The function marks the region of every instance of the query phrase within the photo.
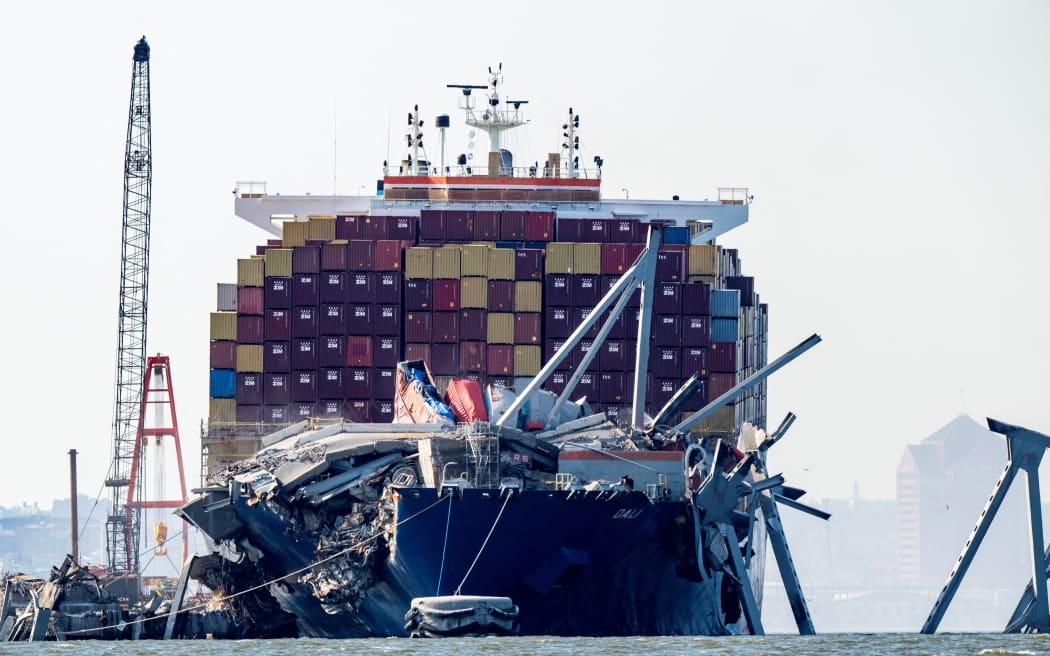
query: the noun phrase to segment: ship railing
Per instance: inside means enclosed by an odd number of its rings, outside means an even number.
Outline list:
[[[485,184],[480,178],[490,177],[489,167],[470,164],[446,166],[443,172],[439,166],[428,165],[420,167],[388,164],[382,168],[384,177],[395,176],[433,176],[456,177],[474,177],[479,178],[478,183]],[[510,167],[500,166],[497,173],[501,177],[536,179],[536,180],[569,178],[568,172],[562,168],[552,171],[545,171],[542,164],[533,164],[525,167],[520,166]],[[576,169],[576,178],[580,179],[601,180],[601,168],[581,168]],[[265,194],[265,185],[262,192]]]
[[[267,195],[267,183],[264,181],[236,181],[235,186],[234,193],[237,198],[261,198]]]
[[[718,187],[718,201],[724,204],[749,204],[752,198],[747,187]]]

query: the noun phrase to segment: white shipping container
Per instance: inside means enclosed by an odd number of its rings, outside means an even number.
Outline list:
[[[238,286],[234,283],[217,283],[217,311],[226,311],[233,312],[237,311],[237,306]]]

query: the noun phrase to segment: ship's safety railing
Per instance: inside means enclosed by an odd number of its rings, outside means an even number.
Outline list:
[[[745,187],[718,187],[718,199],[721,203],[728,204],[749,204],[753,198],[749,193],[749,189]]]
[[[663,472],[658,474],[657,482],[653,483],[648,483],[646,486],[646,494],[649,499],[654,500],[661,500],[667,498],[669,495],[669,489],[667,477]]]
[[[264,181],[236,181],[235,186],[234,193],[237,198],[261,198],[267,195],[267,183]]]
[[[487,431],[479,431],[469,424],[457,424],[457,434],[464,438],[466,451],[465,455],[468,468],[475,487],[482,488],[498,488],[500,484],[500,466],[499,439]]]
[[[570,473],[557,473],[555,479],[555,490],[560,491],[568,490],[574,478],[574,475]]]
[[[427,163],[419,167],[413,166],[406,168],[403,164],[389,165],[383,167],[383,176],[417,176],[476,177],[480,178],[489,177],[489,170],[487,166],[468,164],[446,165],[443,173],[439,166]],[[558,167],[553,170],[544,167],[544,163],[535,163],[522,167],[518,166],[512,167],[500,166],[498,175],[502,177],[540,179],[560,179],[569,177],[567,169],[563,167]],[[581,167],[576,169],[576,178],[582,179],[601,180],[601,168],[585,168]],[[479,180],[480,184],[485,180]]]

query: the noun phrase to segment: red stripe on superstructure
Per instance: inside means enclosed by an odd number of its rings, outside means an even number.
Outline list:
[[[622,458],[627,460],[644,461],[680,461],[685,453],[678,451],[616,451],[598,452],[586,450],[570,450],[559,453],[559,460],[602,460]]]
[[[536,187],[568,187],[599,188],[601,179],[562,178],[520,178],[479,176],[457,177],[431,176],[385,176],[384,185],[437,185],[448,186],[455,185],[472,186],[483,185],[487,186]]]

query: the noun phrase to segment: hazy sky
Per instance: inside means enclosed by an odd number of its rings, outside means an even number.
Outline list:
[[[581,116],[582,161],[603,155],[605,196],[714,198],[718,186],[749,186],[755,196],[750,223],[722,240],[738,248],[771,314],[771,357],[816,331],[826,342],[771,380],[770,422],[792,409],[801,417],[772,462],[817,497],[850,495],[855,480],[864,496],[893,497],[895,468],[905,444],[921,439],[964,410],[978,419],[990,415],[1049,433],[1050,281],[1050,6],[1043,2],[836,2],[399,3],[178,3],[19,3],[0,23],[0,169],[5,215],[4,430],[0,504],[65,497],[66,450],[81,451],[81,492],[94,495],[109,464],[121,233],[122,169],[133,46],[144,33],[151,44],[154,168],[149,350],[171,355],[188,471],[197,472],[200,424],[208,412],[208,313],[215,307],[215,283],[235,281],[235,262],[266,236],[232,215],[235,180],[266,180],[272,193],[320,193],[372,191],[383,159],[400,159],[404,115],[417,102],[428,126],[439,112],[453,115],[449,150],[460,152],[466,139],[449,83],[484,83],[486,66],[503,63],[507,93],[527,100],[532,124],[507,141],[521,161],[541,160],[559,144],[561,121],[570,104]]]

